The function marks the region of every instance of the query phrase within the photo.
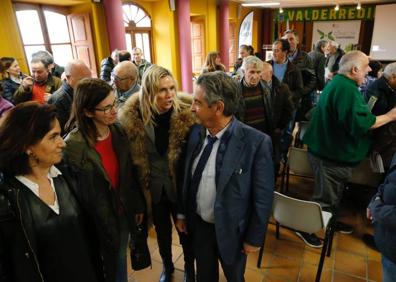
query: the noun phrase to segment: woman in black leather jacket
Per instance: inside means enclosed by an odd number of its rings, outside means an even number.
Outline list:
[[[75,186],[65,169],[61,172],[55,165],[61,161],[62,153],[65,143],[60,135],[61,130],[56,115],[55,106],[41,105],[35,102],[27,102],[19,105],[11,110],[0,126],[0,168],[2,172],[0,186],[0,282],[34,282],[38,281],[59,282],[79,281],[90,282],[105,281],[100,256],[92,244],[95,240],[96,234],[90,231],[84,217],[84,211],[75,197]]]

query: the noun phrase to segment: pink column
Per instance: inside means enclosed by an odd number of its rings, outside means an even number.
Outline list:
[[[122,0],[104,0],[103,2],[106,19],[106,23],[108,36],[109,40],[110,48],[111,51],[115,49],[126,50],[125,31],[123,21]]]
[[[220,48],[221,60],[225,67],[226,67],[226,71],[228,71],[229,65],[229,37],[230,39],[229,32],[229,11],[228,0],[220,0],[219,3],[219,18],[218,22],[219,28],[218,32],[220,41]]]
[[[178,24],[179,53],[179,57],[181,73],[181,86],[182,90],[187,92],[192,93],[193,87],[192,77],[193,79],[192,66],[191,30],[190,23],[190,0],[177,0],[176,13]]]

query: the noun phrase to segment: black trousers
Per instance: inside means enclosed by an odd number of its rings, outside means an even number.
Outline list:
[[[164,190],[162,193],[161,200],[157,203],[152,205],[153,215],[153,221],[157,235],[157,242],[159,247],[159,251],[164,265],[167,268],[173,268],[172,257],[172,228],[173,226],[171,218],[172,217],[174,222],[176,220],[177,212],[177,205],[169,200]],[[194,263],[194,259],[192,247],[192,242],[189,236],[183,233],[178,232],[180,243],[183,249],[185,264],[185,270],[192,269],[193,271]]]
[[[219,282],[219,276],[218,261],[220,261],[224,274],[228,282],[244,282],[244,275],[247,257],[244,253],[240,252],[240,253],[233,264],[226,264],[222,259],[219,252],[216,238],[215,225],[204,221],[199,215],[195,215],[194,222],[194,227],[192,236],[193,238],[193,248],[196,260],[197,268],[197,282]]]

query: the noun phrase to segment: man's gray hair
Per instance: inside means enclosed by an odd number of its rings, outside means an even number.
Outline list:
[[[210,106],[218,101],[222,101],[224,104],[224,116],[230,116],[236,113],[238,109],[240,103],[241,95],[241,89],[237,82],[229,76],[223,71],[217,71],[213,72],[204,73],[196,80],[196,85],[202,87],[205,93],[204,98],[208,104]]]
[[[385,78],[389,79],[394,75],[396,75],[396,62],[395,62],[388,64],[385,68],[383,74]]]
[[[40,50],[42,51],[38,51],[32,54],[32,58],[31,63],[36,63],[41,62],[47,69],[49,65],[54,64],[54,60],[52,54],[45,50]]]
[[[241,68],[245,71],[249,68],[251,67],[263,70],[263,61],[257,57],[255,56],[247,56],[243,61]]]
[[[329,41],[329,43],[330,45],[335,47],[338,48],[339,48],[340,45],[341,44],[335,41]]]
[[[339,69],[338,73],[346,75],[351,73],[353,68],[356,67],[360,70],[363,65],[368,59],[367,55],[360,51],[356,50],[349,52],[342,56],[342,57],[339,63]]]

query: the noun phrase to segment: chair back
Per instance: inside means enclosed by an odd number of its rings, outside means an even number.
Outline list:
[[[297,175],[301,176],[310,177],[314,177],[313,172],[310,164],[308,158],[307,150],[305,149],[298,148],[291,146],[290,148],[288,160],[288,165],[290,169],[291,172]]]
[[[309,233],[315,233],[319,231],[325,227],[323,220],[321,206],[315,202],[302,200],[290,197],[275,191],[274,193],[273,214],[274,219],[281,225],[292,229],[301,231]]]
[[[371,187],[375,187],[375,188],[379,186],[383,178],[383,174],[373,172],[372,167],[371,169],[370,159],[366,158],[357,166],[353,168],[352,175],[351,179],[347,182],[349,183],[367,186]]]

